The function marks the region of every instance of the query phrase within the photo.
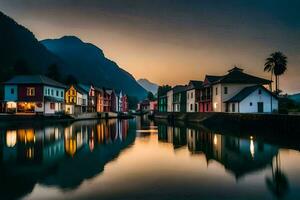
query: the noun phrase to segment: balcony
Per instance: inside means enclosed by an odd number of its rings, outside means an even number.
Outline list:
[[[200,97],[200,102],[209,101],[211,101],[212,100],[212,96],[210,95],[206,95],[208,96],[204,95]]]

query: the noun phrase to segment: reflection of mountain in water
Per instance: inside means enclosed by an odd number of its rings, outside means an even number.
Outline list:
[[[79,121],[67,126],[59,125],[41,128],[34,128],[1,130],[1,144],[0,185],[0,189],[1,199],[9,199],[21,197],[32,191],[36,183],[57,186],[64,189],[70,189],[79,186],[84,180],[95,176],[103,171],[105,164],[117,157],[121,151],[129,146],[135,141],[135,133],[128,121],[108,121],[104,122],[90,121]]]
[[[187,144],[189,151],[194,154],[204,153],[209,164],[209,160],[214,160],[219,162],[237,178],[237,179],[247,174],[264,168],[272,165],[273,158],[278,154],[278,148],[274,146],[257,141],[252,138],[246,139],[212,133],[212,132],[201,129],[196,129],[182,128],[163,125],[158,125],[159,133],[159,140],[163,142],[173,143],[174,149]]]

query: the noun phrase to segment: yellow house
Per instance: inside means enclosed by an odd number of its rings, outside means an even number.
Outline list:
[[[65,98],[66,106],[65,110],[67,114],[74,114],[75,112],[75,106],[77,103],[77,91],[73,85],[71,85],[67,91],[65,93]]]
[[[66,91],[65,96],[65,100],[67,104],[74,104],[74,106],[77,102],[77,92],[74,86],[72,84],[69,89]]]
[[[84,112],[86,112],[87,102],[88,95],[84,90],[77,86],[71,85],[67,91],[65,93],[65,99],[66,105],[65,110],[67,114],[76,114]]]

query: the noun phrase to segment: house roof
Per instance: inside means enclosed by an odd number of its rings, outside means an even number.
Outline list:
[[[269,80],[265,79],[250,75],[243,72],[243,69],[242,69],[235,67],[234,68],[229,70],[227,74],[221,77],[212,84],[223,83],[235,83],[254,84],[258,84],[262,85],[266,84],[270,84],[272,82]]]
[[[61,83],[58,82],[45,76],[41,75],[17,75],[19,76],[15,76],[9,80],[4,83],[5,84],[9,85],[14,84],[40,84],[57,87],[62,88],[67,88],[66,86]]]
[[[186,89],[188,90],[197,89],[201,89],[203,84],[203,81],[191,80],[189,83],[189,84]]]
[[[211,83],[212,83],[220,79],[222,76],[216,76],[210,75],[206,75],[206,79]]]
[[[77,92],[81,93],[82,94],[87,94],[90,92],[88,92],[84,89],[82,88],[78,85],[73,85],[73,86]]]
[[[250,86],[243,89],[237,94],[230,99],[224,102],[229,102],[227,103],[234,102],[241,102],[243,100],[259,88],[262,89],[267,92],[274,97],[277,98],[275,95],[264,87],[260,85],[256,85],[254,86]]]
[[[187,87],[188,86],[178,85],[176,86],[175,86],[172,88],[173,92],[173,94],[179,93],[185,91],[186,91]]]
[[[88,93],[90,92],[91,86],[89,85],[82,84],[78,84],[78,88],[79,87],[83,90]]]

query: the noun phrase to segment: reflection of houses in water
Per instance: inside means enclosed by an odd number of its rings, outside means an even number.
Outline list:
[[[194,154],[204,153],[209,164],[209,160],[215,160],[222,164],[226,169],[230,171],[238,178],[246,174],[266,167],[267,166],[271,166],[273,159],[278,153],[278,148],[274,146],[255,140],[253,137],[249,138],[241,138],[217,134],[199,129],[187,129],[162,125],[158,125],[159,135],[159,140],[163,142],[173,143],[174,148],[187,144],[189,151]]]
[[[269,165],[270,167],[274,156],[278,155],[278,148],[268,144],[265,144],[259,141],[255,141],[252,137],[248,139],[234,137],[232,136],[228,136],[206,132],[201,130],[197,131],[188,129],[188,145],[189,149],[192,153],[196,153],[203,152],[208,160],[215,160],[221,163],[225,168],[229,170],[238,178],[248,173],[264,168]]]
[[[1,139],[6,142],[2,146],[2,157],[4,162],[11,162],[34,163],[47,162],[53,158],[59,155],[63,155],[64,151],[64,146],[63,142],[59,142],[61,135],[62,130],[60,130],[57,128],[51,128],[47,127],[43,129],[34,129],[30,128],[26,129],[14,129],[6,130],[2,135],[5,137]]]
[[[128,125],[128,121],[126,120],[111,120],[101,123],[97,124],[96,128],[96,132],[95,141],[97,144],[107,144],[112,143],[115,141],[119,140],[121,141],[126,139],[129,126]]]
[[[111,120],[107,122],[103,121],[81,121],[75,122],[70,125],[57,125],[44,127],[26,128],[4,130],[0,130],[0,199],[12,199],[19,198],[31,192],[37,182],[41,184],[57,186],[61,188],[72,188],[78,186],[84,180],[92,177],[103,171],[105,164],[116,157],[122,150],[132,144],[135,138],[135,134],[128,135],[129,126],[127,120],[119,121]],[[110,143],[98,143],[98,134],[103,134],[104,140],[109,139]],[[97,131],[98,127],[102,127],[103,123],[103,131]],[[14,188],[13,192],[11,188]]]
[[[179,148],[186,145],[187,144],[186,133],[186,128],[173,127],[169,126],[165,126],[159,125],[158,128],[158,139],[162,142],[172,143],[174,147],[174,149]]]

